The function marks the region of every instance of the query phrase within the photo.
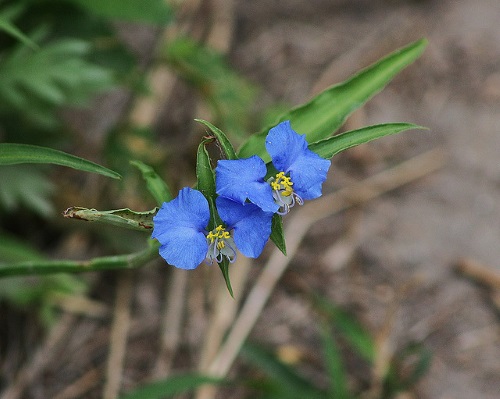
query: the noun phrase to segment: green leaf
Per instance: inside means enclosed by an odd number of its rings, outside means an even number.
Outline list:
[[[78,207],[69,207],[63,214],[64,217],[87,221],[104,223],[114,225],[118,227],[133,229],[143,231],[150,231],[153,227],[153,218],[156,214],[159,208],[144,212],[139,212],[133,211],[127,208],[108,211],[100,211],[93,209]]]
[[[236,153],[232,145],[226,135],[218,128],[213,125],[209,122],[201,119],[195,119],[195,121],[202,123],[210,129],[216,138],[221,150],[222,150],[225,155],[227,159],[232,160],[237,159]]]
[[[130,161],[131,164],[138,168],[142,175],[142,176],[146,183],[146,187],[153,197],[160,207],[164,202],[170,202],[173,198],[171,192],[166,182],[155,172],[153,168],[137,160],[133,160],[135,161]]]
[[[39,49],[39,46],[11,22],[11,20],[19,15],[23,10],[25,6],[21,4],[17,4],[6,8],[4,8],[0,14],[0,30],[8,34],[17,39],[27,46],[34,50]]]
[[[140,22],[158,25],[164,25],[170,21],[172,17],[172,12],[166,1],[158,0],[108,0],[104,1],[100,0],[70,0],[91,12],[104,17],[108,18],[134,22]]]
[[[50,217],[56,212],[50,198],[56,190],[55,186],[42,168],[31,165],[11,165],[9,166],[0,166],[0,207],[8,211],[13,211],[23,206],[43,217]]]
[[[386,86],[397,73],[416,60],[420,56],[427,44],[426,39],[421,39],[385,57],[342,83],[332,86],[321,93],[307,103],[292,110],[282,116],[278,121],[290,120],[294,129],[301,134],[306,134],[307,142],[312,143],[326,138],[340,128],[348,116]],[[241,147],[238,153],[238,157],[247,157],[255,154],[261,156],[266,162],[270,159],[265,150],[265,137],[272,126],[268,126],[260,132],[250,137]]]
[[[410,390],[428,371],[431,365],[432,356],[432,352],[426,348],[419,342],[413,342],[398,352],[391,364],[384,381],[385,396],[389,397],[393,397],[397,392]]]
[[[425,128],[417,125],[406,123],[388,123],[386,124],[375,125],[345,132],[309,145],[309,149],[324,158],[331,158],[338,153],[352,147],[377,139],[381,137],[398,133],[411,129],[425,129]]]
[[[324,398],[324,394],[307,379],[303,377],[292,368],[279,360],[276,356],[265,349],[249,342],[245,342],[242,348],[241,354],[244,360],[258,368],[259,372],[262,372],[268,376],[274,381],[278,382],[280,387],[283,391],[285,397],[290,397],[289,393],[293,391],[295,397],[299,397],[311,399],[320,398]],[[276,397],[281,397],[281,395],[276,395]]]
[[[54,164],[64,166],[83,171],[97,173],[111,178],[120,179],[121,177],[118,173],[90,161],[50,148],[31,145],[11,143],[0,143],[0,165],[8,165],[28,163],[35,163]]]
[[[45,127],[54,127],[57,123],[57,119],[54,113],[56,108],[63,105],[69,105],[74,106],[84,104],[92,95],[112,87],[116,82],[111,70],[89,62],[85,59],[90,55],[92,48],[89,42],[75,39],[58,39],[48,43],[35,52],[23,45],[19,44],[13,49],[4,53],[0,65],[0,104],[2,108],[23,114],[23,118],[36,123]],[[40,42],[44,36],[34,34],[35,39]]]
[[[282,218],[279,214],[274,214],[272,220],[272,224],[271,228],[272,228],[270,237],[273,242],[280,251],[286,256],[286,244],[284,236],[283,223]]]
[[[196,174],[197,176],[197,186],[198,190],[202,192],[207,199],[214,199],[216,195],[215,176],[211,164],[210,158],[208,153],[206,149],[206,144],[212,141],[214,139],[206,139],[201,142],[198,147],[197,154]]]
[[[187,374],[185,375],[172,376],[166,379],[147,384],[140,387],[127,394],[121,396],[120,399],[165,399],[186,392],[190,392],[205,384],[211,384],[215,385],[228,384],[227,380],[196,374]]]
[[[226,286],[230,295],[234,298],[233,290],[231,285],[229,273],[229,260],[225,257],[223,257],[222,261],[218,264],[223,276],[226,283]]]
[[[339,331],[346,340],[357,352],[367,360],[371,362],[374,360],[375,354],[375,345],[374,340],[366,330],[353,316],[353,315],[339,308],[326,299],[315,294],[312,298],[315,308],[327,318],[335,329]]]
[[[323,350],[327,369],[330,379],[330,393],[329,397],[333,399],[346,399],[351,397],[349,394],[347,387],[347,374],[346,374],[338,346],[327,324],[325,322],[321,329],[321,334],[323,346]]]
[[[216,193],[215,178],[209,155],[206,149],[205,145],[213,140],[209,139],[207,140],[203,140],[198,147],[197,154],[196,174],[197,176],[197,189],[203,193],[209,204],[211,216],[208,229],[212,230],[221,223],[217,213],[215,203]]]
[[[203,193],[208,201],[211,215],[208,230],[212,230],[221,223],[220,219],[218,215],[215,203],[216,193],[215,178],[213,170],[211,166],[210,158],[206,149],[205,145],[214,139],[204,139],[198,147],[196,172],[197,176],[197,189]],[[223,256],[223,261],[218,263],[226,283],[227,288],[231,296],[234,297],[229,275],[229,262],[227,258]]]

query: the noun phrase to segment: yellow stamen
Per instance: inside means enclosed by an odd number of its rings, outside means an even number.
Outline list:
[[[283,196],[288,196],[292,195],[293,191],[292,187],[293,183],[290,177],[285,176],[285,172],[281,172],[277,173],[273,181],[270,182],[271,186],[273,190],[280,191]]]

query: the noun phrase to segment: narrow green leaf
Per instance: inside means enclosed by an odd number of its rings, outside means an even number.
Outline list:
[[[64,217],[87,221],[104,223],[114,225],[118,227],[126,228],[143,231],[150,231],[153,227],[153,218],[156,214],[159,208],[144,212],[139,212],[133,211],[127,208],[108,211],[100,211],[93,209],[78,207],[69,207],[63,214]]]
[[[394,396],[397,392],[409,390],[423,377],[430,368],[432,357],[432,352],[427,349],[421,342],[412,342],[398,353],[393,360],[384,381],[386,389],[387,396]]]
[[[280,251],[286,256],[286,242],[284,236],[283,223],[282,218],[279,214],[274,214],[272,220],[271,233],[270,237],[273,242]]]
[[[166,379],[150,383],[142,386],[120,397],[120,399],[163,399],[172,397],[185,392],[190,392],[205,384],[211,384],[215,385],[228,384],[227,380],[196,374],[188,374],[182,375],[172,376]]]
[[[196,171],[197,177],[197,189],[205,195],[209,204],[211,215],[208,230],[212,230],[221,223],[215,204],[216,193],[215,178],[210,159],[207,151],[205,145],[214,139],[207,139],[202,141],[198,147]],[[218,264],[225,280],[227,288],[231,296],[234,297],[229,275],[229,262],[227,258],[223,256],[223,260]]]
[[[327,89],[307,103],[292,110],[282,116],[278,121],[291,120],[293,129],[302,134],[306,134],[307,142],[312,143],[326,138],[341,127],[347,117],[387,85],[400,71],[413,62],[421,55],[427,44],[424,38],[394,52],[345,81]],[[247,157],[255,154],[261,156],[266,162],[270,159],[265,150],[265,137],[272,126],[268,126],[260,132],[252,136],[243,144],[238,152],[238,157]]]
[[[209,155],[206,149],[206,144],[212,141],[212,139],[207,139],[209,140],[204,140],[199,144],[197,152],[196,174],[197,176],[197,186],[198,190],[204,194],[207,199],[211,198],[215,198],[216,195],[215,178],[210,159]]]
[[[234,298],[233,290],[231,285],[229,273],[229,260],[225,257],[223,257],[223,260],[219,263],[218,264],[221,271],[225,280],[227,289],[231,296],[232,297]]]
[[[334,337],[326,323],[325,322],[321,329],[321,335],[326,366],[330,379],[330,393],[329,397],[333,399],[346,399],[351,397],[349,394],[347,387],[347,374],[346,374],[340,352]]]
[[[375,125],[345,132],[309,145],[309,149],[324,158],[331,158],[338,153],[347,149],[385,136],[394,134],[411,129],[425,129],[425,128],[417,125],[406,123],[389,123],[385,124]]]
[[[9,165],[27,163],[43,163],[60,165],[87,172],[97,173],[109,177],[117,179],[121,178],[120,174],[90,161],[50,148],[31,145],[11,143],[0,143],[0,165]]]
[[[212,139],[208,139],[202,141],[198,147],[197,154],[196,174],[197,176],[197,189],[203,193],[209,204],[211,217],[208,229],[212,230],[221,223],[217,213],[215,203],[216,193],[215,178],[210,158],[205,146],[208,143],[212,141]]]
[[[276,356],[265,349],[257,345],[245,342],[241,350],[241,354],[244,360],[256,367],[262,372],[268,376],[274,381],[278,382],[284,390],[296,392],[297,396],[310,399],[317,398],[324,398],[323,393],[308,380],[300,375],[292,368],[279,360]]]
[[[22,42],[24,44],[34,50],[36,50],[40,47],[36,43],[27,36],[13,24],[9,21],[4,18],[0,14],[0,30],[1,30]]]
[[[138,168],[142,175],[142,176],[146,183],[146,187],[153,197],[160,207],[164,202],[170,202],[173,198],[171,192],[166,182],[155,172],[153,168],[137,160],[133,160],[135,161],[130,161],[131,164]]]
[[[236,153],[232,145],[226,135],[218,128],[209,122],[201,119],[196,119],[194,120],[203,124],[209,128],[215,136],[219,145],[221,149],[224,153],[227,159],[232,160],[237,159]]]
[[[149,247],[141,251],[131,254],[100,257],[82,261],[64,260],[30,261],[0,264],[0,278],[3,277],[21,275],[41,275],[57,273],[76,273],[107,270],[129,269],[141,267],[151,260],[158,256],[158,251],[159,243],[151,239]]]
[[[353,316],[353,315],[339,308],[328,300],[315,294],[312,298],[315,308],[327,318],[335,329],[339,331],[349,344],[362,356],[367,360],[371,362],[374,360],[375,352],[375,345],[374,340],[366,330]]]

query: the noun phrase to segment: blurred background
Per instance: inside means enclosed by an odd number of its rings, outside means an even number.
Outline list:
[[[103,210],[125,208],[146,212],[156,206],[129,160],[138,159],[154,167],[176,193],[179,188],[195,183],[195,150],[205,130],[194,118],[207,119],[228,134],[235,145],[289,108],[303,103],[330,85],[340,82],[396,49],[425,36],[430,43],[421,58],[398,75],[388,87],[348,119],[344,130],[385,122],[412,122],[430,130],[412,131],[353,148],[334,158],[325,194],[347,187],[362,186],[365,179],[391,169],[401,184],[345,211],[328,215],[311,225],[248,339],[266,348],[279,360],[321,387],[326,381],[321,342],[311,296],[318,295],[357,321],[373,339],[378,361],[368,364],[339,339],[348,388],[369,397],[428,398],[497,398],[500,391],[499,299],[500,239],[500,5],[497,0],[328,0],[236,0],[134,1],[46,0],[6,1],[0,2],[0,141],[33,144],[55,148],[110,167],[125,176],[121,182],[58,167],[0,166],[0,262],[48,259],[88,259],[99,256],[129,253],[143,248],[146,234],[62,218],[63,210],[73,205]],[[159,259],[138,270],[0,279],[0,398],[112,398],[152,380],[187,371],[206,370],[206,333],[214,316],[221,276],[217,268],[203,266],[181,276]],[[399,388],[386,388],[388,365],[409,347],[414,348],[423,370],[418,379],[409,359],[397,369],[402,382],[409,368],[416,381]],[[235,378],[266,378],[250,361],[238,358],[229,375]],[[248,281],[236,295],[245,297],[271,253],[270,247],[250,268]],[[430,171],[420,178],[411,178],[400,164],[427,152],[433,156],[414,165]],[[250,387],[221,390],[217,397],[245,398],[252,395]],[[125,342],[123,355],[113,369],[112,342]],[[177,327],[169,331],[168,317],[172,317]],[[182,290],[173,295],[173,280]],[[427,364],[422,360],[424,351],[431,354]],[[228,307],[234,300],[225,292]]]

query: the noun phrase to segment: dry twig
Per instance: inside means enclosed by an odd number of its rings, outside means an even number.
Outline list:
[[[116,295],[115,309],[113,323],[111,329],[110,344],[106,375],[106,381],[103,390],[103,399],[115,399],[118,395],[121,383],[125,353],[130,322],[130,306],[133,286],[132,271],[123,271],[119,276]]]
[[[24,391],[38,376],[48,364],[50,364],[56,354],[59,353],[58,348],[62,344],[64,339],[70,330],[75,320],[74,316],[66,313],[58,322],[56,326],[51,329],[49,334],[42,345],[35,354],[32,361],[22,368],[17,375],[14,381],[2,394],[1,399],[21,399]]]

